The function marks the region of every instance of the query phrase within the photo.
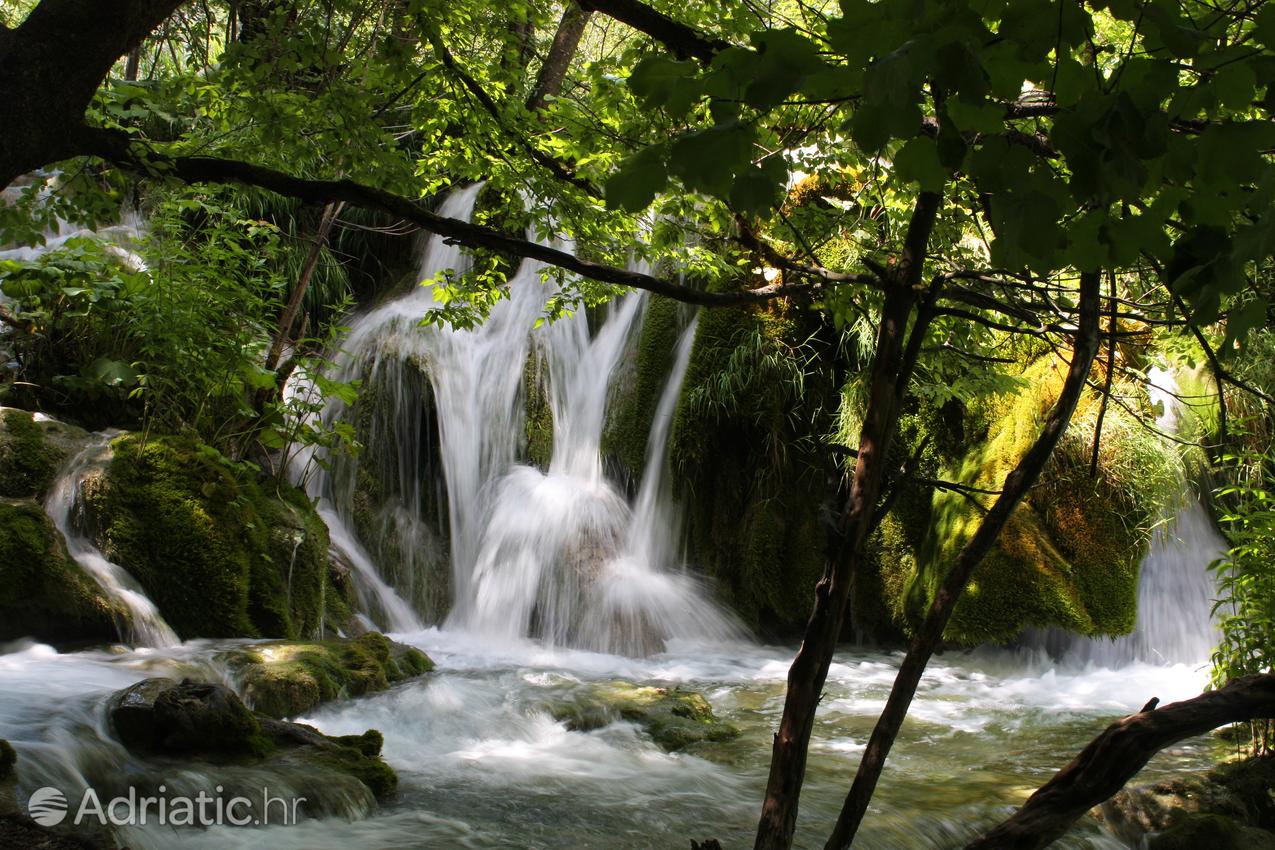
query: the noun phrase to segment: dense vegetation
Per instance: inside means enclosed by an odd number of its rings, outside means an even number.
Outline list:
[[[142,211],[148,227],[122,243],[84,234],[36,257],[0,260],[5,345],[11,354],[3,403],[142,431],[141,445],[123,443],[110,475],[124,483],[135,466],[190,454],[213,475],[215,493],[169,469],[162,501],[208,515],[233,512],[253,533],[207,543],[239,567],[190,634],[309,634],[325,616],[313,603],[327,581],[321,564],[286,611],[255,600],[253,588],[281,581],[259,556],[280,545],[258,526],[298,498],[281,485],[285,447],[311,441],[357,449],[353,426],[320,429],[304,416],[320,402],[282,391],[297,366],[318,377],[315,391],[352,398],[356,388],[324,380],[322,358],[345,307],[393,288],[410,272],[411,230],[449,235],[478,254],[474,273],[428,281],[444,305],[430,321],[478,323],[502,297],[516,257],[545,263],[547,317],[598,305],[628,286],[706,308],[673,435],[673,461],[690,515],[691,549],[756,628],[801,632],[756,847],[790,847],[813,717],[835,645],[852,620],[909,642],[908,656],[829,842],[851,841],[928,658],[943,641],[1005,641],[1032,623],[1106,635],[1129,630],[1138,556],[1169,492],[1180,492],[1179,461],[1148,433],[1147,369],[1161,363],[1186,375],[1198,485],[1212,488],[1234,550],[1221,566],[1224,641],[1216,656],[1217,682],[1270,669],[1275,579],[1271,564],[1271,257],[1275,243],[1275,9],[1255,2],[951,0],[917,3],[704,3],[362,0],[222,2],[42,0],[0,10],[0,121],[23,130],[0,139],[0,244],[36,245],[68,222],[101,226]],[[650,396],[676,311],[651,305],[628,406],[650,416]],[[151,545],[127,515],[150,510],[145,487],[118,490],[109,531],[120,552]],[[431,212],[449,188],[488,181],[476,225]],[[609,431],[613,461],[635,475],[643,427]],[[1093,563],[1085,547],[1098,539],[1116,563]],[[573,241],[574,256],[542,245],[550,236]]]

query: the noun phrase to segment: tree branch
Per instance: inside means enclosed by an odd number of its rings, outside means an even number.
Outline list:
[[[342,202],[355,207],[382,211],[409,221],[427,231],[472,248],[488,249],[541,261],[595,281],[640,289],[699,306],[725,306],[762,302],[781,297],[811,297],[821,290],[818,286],[785,284],[723,292],[707,292],[639,272],[584,260],[564,251],[460,220],[440,216],[404,196],[348,180],[316,180],[299,178],[270,168],[238,160],[197,156],[168,157],[153,151],[142,151],[130,146],[127,136],[110,131],[85,128],[80,136],[85,148],[80,151],[156,177],[171,176],[189,183],[245,183],[315,204]]]
[[[1275,716],[1275,672],[1238,678],[1220,689],[1155,710],[1153,699],[1143,711],[1118,720],[1087,745],[1076,758],[1033,794],[1017,812],[982,837],[966,846],[965,850],[1037,850],[1057,839],[1083,814],[1119,791],[1157,752],[1177,742],[1227,724]]]
[[[584,9],[602,13],[648,35],[682,58],[694,58],[707,64],[717,52],[730,46],[727,42],[717,39],[709,39],[693,29],[636,0],[580,0],[579,5]]]

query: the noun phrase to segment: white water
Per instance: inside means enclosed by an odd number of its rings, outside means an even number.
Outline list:
[[[99,585],[108,598],[124,607],[128,612],[130,622],[120,637],[130,644],[151,647],[169,647],[180,643],[179,639],[137,582],[123,568],[107,559],[76,520],[76,514],[80,489],[86,476],[109,461],[111,433],[96,435],[93,441],[72,458],[55,481],[45,501],[45,511],[65,538],[70,555]]]
[[[1189,482],[1183,480],[1183,502],[1153,529],[1147,552],[1140,566],[1137,603],[1137,621],[1133,633],[1114,639],[1086,638],[1052,629],[1033,640],[1070,659],[1116,669],[1135,661],[1162,664],[1206,665],[1220,635],[1211,614],[1218,587],[1208,566],[1225,553],[1227,546]],[[1170,371],[1154,367],[1148,371],[1150,401],[1161,409],[1155,425],[1165,434],[1177,434],[1182,413],[1178,386]]]
[[[735,633],[733,624],[680,568],[662,481],[665,442],[694,332],[685,332],[648,444],[647,469],[635,512],[603,471],[601,443],[612,377],[631,343],[645,302],[642,294],[627,295],[609,306],[595,332],[584,311],[536,327],[554,287],[542,282],[540,265],[527,260],[510,280],[508,297],[497,303],[481,326],[467,330],[420,326],[421,317],[440,306],[429,288],[419,287],[353,320],[334,372],[338,380],[366,379],[390,424],[371,436],[370,443],[388,443],[398,468],[378,467],[377,476],[395,478],[408,528],[427,527],[421,482],[432,414],[436,416],[438,460],[446,487],[446,535],[449,545],[451,603],[447,626],[502,640],[532,635],[553,644],[636,654],[658,651],[667,640],[691,637],[720,639]],[[388,589],[418,600],[424,595],[413,584],[431,579],[416,564],[397,571],[380,563],[387,580],[376,584],[370,553],[358,545],[350,509],[356,499],[360,460],[332,459],[332,472],[312,471],[308,486],[323,502],[335,543],[375,593],[380,612],[389,610]],[[546,471],[520,461],[524,453],[525,387],[529,358],[543,366],[544,386],[553,420],[553,454]],[[434,237],[424,250],[419,277],[426,281],[445,271],[464,272],[468,262],[456,247]],[[452,195],[443,205],[442,215],[468,218],[480,187],[473,186]],[[408,534],[406,549],[439,544]],[[346,412],[338,402],[323,412],[328,421]],[[385,621],[398,631],[412,628],[399,621]],[[428,397],[420,387],[422,372],[429,383]]]
[[[530,640],[491,641],[455,631],[430,630],[397,637],[425,648],[438,663],[439,672],[373,697],[330,704],[304,720],[329,734],[356,733],[373,726],[385,733],[384,755],[401,775],[397,797],[374,811],[267,828],[174,829],[153,827],[124,830],[119,839],[135,850],[270,848],[274,850],[403,850],[407,848],[600,848],[626,850],[685,846],[689,838],[718,837],[726,847],[749,847],[765,782],[766,766],[793,648],[672,641],[667,652],[637,659],[554,647]],[[1198,693],[1206,677],[1187,668],[1135,663],[1116,671],[1054,664],[1042,655],[983,651],[943,655],[930,664],[856,848],[954,848],[1008,812],[1112,719],[1136,710],[1154,695],[1168,702]],[[216,646],[189,644],[173,650],[59,655],[47,647],[22,647],[0,658],[0,737],[13,741],[19,753],[19,800],[43,784],[63,788],[71,798],[84,786],[117,788],[125,781],[181,781],[187,789],[245,780],[242,766],[145,764],[128,755],[112,737],[102,706],[110,693],[150,675],[225,677],[210,661]],[[837,654],[816,721],[796,847],[813,848],[822,844],[897,669],[899,655],[856,650]],[[549,710],[593,683],[618,680],[700,689],[722,717],[741,728],[741,738],[680,754],[663,752],[637,727],[621,721],[591,732],[576,732],[553,720]],[[1146,782],[1210,764],[1218,754],[1205,739],[1173,747],[1154,758],[1140,779]],[[1084,819],[1058,847],[1113,848],[1123,846]],[[249,778],[286,789],[290,777],[260,774]]]

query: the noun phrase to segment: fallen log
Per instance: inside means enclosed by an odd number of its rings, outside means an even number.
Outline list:
[[[1073,760],[1033,794],[1019,810],[982,837],[967,845],[965,850],[1037,850],[1055,841],[1081,816],[1119,791],[1157,752],[1177,742],[1231,723],[1275,717],[1275,672],[1238,678],[1220,689],[1156,709],[1154,699],[1141,711],[1112,723]]]

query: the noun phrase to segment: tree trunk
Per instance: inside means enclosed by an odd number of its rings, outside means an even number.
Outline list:
[[[540,69],[535,85],[526,105],[529,110],[536,111],[543,108],[548,98],[555,97],[560,93],[562,84],[582,37],[591,13],[572,0],[566,6],[548,53]]]
[[[1037,790],[1017,812],[981,838],[967,845],[966,850],[1036,850],[1061,837],[1074,821],[1121,789],[1157,752],[1170,745],[1227,724],[1275,716],[1275,672],[1238,678],[1220,689],[1154,710],[1154,699],[1145,710],[1114,722],[1043,786]]]
[[[280,320],[279,327],[265,364],[266,370],[274,370],[281,358],[283,349],[289,341],[303,300],[334,223],[345,204],[339,202],[329,202],[325,206],[305,263]]]
[[[863,817],[926,666],[975,567],[988,552],[1019,502],[1034,484],[1066,428],[1087,383],[1099,343],[1100,276],[1095,272],[1081,274],[1079,321],[1070,367],[1059,397],[1052,408],[1040,435],[1007,477],[1000,494],[970,540],[963,547],[943,581],[903,661],[886,704],[873,731],[833,831],[824,850],[839,850],[850,846]]]
[[[816,588],[815,601],[803,642],[789,671],[784,711],[774,741],[766,792],[754,850],[787,850],[791,845],[815,714],[841,629],[854,571],[861,558],[886,471],[889,445],[896,428],[901,405],[928,321],[928,310],[918,313],[910,345],[906,335],[908,320],[917,301],[926,248],[942,200],[938,193],[921,193],[914,209],[900,263],[887,284],[870,379],[869,394],[849,498],[836,528],[837,545]]]

